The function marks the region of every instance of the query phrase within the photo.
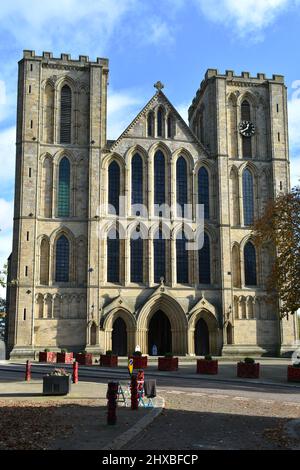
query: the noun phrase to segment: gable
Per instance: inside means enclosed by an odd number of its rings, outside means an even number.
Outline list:
[[[164,119],[164,134],[168,132],[167,118],[171,115],[172,123],[172,137],[168,137],[165,135],[160,136],[163,139],[169,139],[178,142],[191,144],[201,148],[202,152],[208,153],[172,104],[160,89],[151,99],[120,136],[110,147],[110,152],[118,152],[118,149],[123,146],[121,144],[124,139],[134,140],[135,139],[143,139],[147,141],[157,140],[160,137],[149,136],[148,133],[148,116],[152,113],[154,120],[154,128],[157,129],[157,116],[159,108],[163,111]]]

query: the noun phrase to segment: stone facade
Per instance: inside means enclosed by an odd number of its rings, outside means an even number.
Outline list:
[[[145,354],[149,353],[150,321],[158,311],[163,312],[169,321],[171,339],[169,345],[174,353],[183,355],[196,353],[200,319],[206,330],[207,352],[214,354],[271,354],[292,351],[297,335],[295,319],[279,320],[277,307],[266,301],[266,281],[275,251],[271,246],[256,246],[257,286],[246,287],[244,272],[244,247],[251,238],[251,228],[244,223],[242,174],[247,167],[253,176],[254,212],[256,217],[262,213],[268,200],[278,193],[289,189],[289,162],[286,90],[283,77],[275,75],[269,80],[262,73],[252,78],[245,71],[240,77],[229,71],[222,75],[216,70],[208,70],[189,110],[190,127],[185,123],[162,91],[161,83],[152,99],[116,141],[108,141],[106,137],[108,62],[105,58],[90,63],[88,56],[81,56],[76,61],[64,53],[58,60],[49,52],[37,57],[33,51],[25,51],[19,66],[15,207],[13,249],[10,264],[9,315],[8,344],[11,357],[33,356],[34,352],[48,347],[53,350],[63,348],[103,352],[113,348],[116,321],[121,318],[125,327],[125,352],[132,353],[137,343]],[[205,167],[209,177],[209,197],[210,217],[205,222],[205,229],[210,241],[210,263],[211,281],[209,285],[199,284],[197,251],[190,251],[188,257],[188,284],[177,284],[176,239],[183,223],[176,215],[176,164],[178,157],[184,157],[187,167],[187,185],[188,201],[193,207],[189,228],[192,238],[198,229],[195,217],[199,169]],[[167,258],[165,279],[159,284],[154,282],[153,238],[158,227],[164,228],[164,222],[154,221],[154,155],[160,149],[166,162],[166,201],[171,208],[170,236],[166,243]],[[120,167],[120,193],[125,199],[126,224],[120,246],[120,282],[116,284],[107,281],[107,239],[98,233],[107,234],[115,222],[108,212],[108,167],[115,160]],[[143,199],[148,211],[147,217],[133,213],[131,202],[131,160],[137,152],[143,160]],[[137,225],[146,233],[142,266],[143,283],[132,284],[130,274],[130,238]],[[60,162],[65,156],[70,162],[70,212],[68,217],[60,217],[58,211],[58,185]],[[242,137],[239,131],[242,104],[247,99],[256,131],[251,140],[251,158],[242,158]],[[55,282],[56,242],[64,234],[70,245],[68,282]],[[62,87],[68,85],[72,96],[71,119],[71,143],[62,145],[60,136]],[[158,135],[157,119],[161,111],[162,127]]]

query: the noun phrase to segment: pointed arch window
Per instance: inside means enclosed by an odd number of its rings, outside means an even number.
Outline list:
[[[244,252],[244,258],[245,280],[245,285],[248,286],[256,286],[257,284],[256,258],[256,251],[254,246],[253,243],[249,242],[245,245]]]
[[[188,204],[188,200],[187,177],[187,163],[184,157],[180,157],[177,161],[176,166],[176,178],[177,210],[177,216],[182,217],[184,216],[184,206]]]
[[[130,247],[131,269],[131,283],[143,283],[143,240],[139,235],[140,230],[139,226],[135,232],[134,237],[130,241]]]
[[[164,137],[164,110],[161,106],[158,110],[157,115],[157,137]]]
[[[67,85],[63,85],[61,92],[61,102],[60,125],[60,143],[65,144],[71,144],[71,123],[72,101],[72,93],[70,87]]]
[[[159,205],[165,204],[166,200],[165,179],[165,159],[164,155],[161,151],[157,151],[155,155],[154,162],[154,204]]]
[[[203,248],[199,250],[198,254],[199,276],[199,283],[202,284],[211,284],[211,268],[210,245],[210,241],[209,237],[205,232],[204,237],[204,243]]]
[[[70,162],[68,158],[64,157],[60,162],[59,167],[59,174],[58,197],[58,217],[70,217]]]
[[[183,230],[178,233],[176,240],[176,255],[177,277],[177,283],[182,284],[189,284],[188,259],[188,252],[186,248],[187,240]]]
[[[131,190],[132,192],[131,201],[133,205],[138,204],[143,204],[143,162],[142,158],[139,154],[135,154],[132,159],[131,166],[131,170],[132,186]]]
[[[114,283],[120,283],[120,243],[119,234],[117,230],[111,229],[108,234],[107,239],[107,282]]]
[[[70,256],[70,248],[69,241],[65,235],[63,235],[57,240],[56,247],[56,267],[55,282],[69,282],[69,274],[70,268],[69,270]]]
[[[154,249],[154,283],[160,283],[160,279],[163,277],[166,281],[166,242],[163,233],[161,229],[157,232],[153,241]]]
[[[254,220],[254,195],[253,180],[253,176],[250,170],[246,168],[243,173],[243,201],[244,221],[244,225],[252,225]]]
[[[119,208],[120,186],[120,168],[117,162],[113,161],[109,166],[108,173],[108,193],[109,213],[119,215]]]
[[[209,181],[209,177],[208,172],[205,167],[201,167],[199,170],[198,175],[198,204],[200,204],[204,205],[204,215],[205,219],[209,219],[210,215],[210,209],[209,200],[210,196]]]
[[[148,137],[154,137],[154,116],[153,112],[149,112],[147,119],[147,133]]]

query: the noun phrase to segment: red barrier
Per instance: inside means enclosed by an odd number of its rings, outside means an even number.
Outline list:
[[[134,410],[138,410],[138,386],[137,377],[136,375],[132,375],[131,380],[131,409]]]
[[[28,383],[31,379],[31,364],[29,360],[27,360],[26,363],[25,377],[25,381],[28,381]]]
[[[107,424],[110,425],[115,425],[117,421],[116,411],[117,405],[117,397],[119,385],[120,384],[113,382],[108,383],[107,397],[108,401],[107,406],[108,406],[107,419]]]
[[[73,369],[72,380],[74,384],[77,384],[79,380],[78,367],[78,363],[79,362],[75,361],[73,363]]]

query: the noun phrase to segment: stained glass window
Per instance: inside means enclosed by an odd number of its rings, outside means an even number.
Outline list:
[[[204,244],[201,250],[200,249],[198,253],[199,269],[199,283],[202,284],[210,284],[211,282],[211,270],[210,249],[210,241],[209,237],[205,232],[204,237]]]
[[[58,199],[58,217],[69,217],[70,213],[70,164],[69,159],[65,157],[60,161],[59,168],[59,176]]]
[[[57,241],[56,246],[56,273],[55,278],[56,282],[69,282],[69,261],[70,257],[69,252],[69,242],[66,236],[62,235]]]
[[[119,234],[114,228],[108,233],[107,242],[107,281],[113,283],[120,283],[120,245]]]
[[[132,165],[131,163],[132,169],[131,173],[132,183],[132,204],[143,204],[143,161],[140,155],[139,154],[135,154],[132,159]]]
[[[184,216],[184,205],[187,205],[188,201],[187,180],[187,165],[186,161],[182,156],[177,160],[176,167],[176,178],[177,206],[181,206],[177,208],[177,216]]]
[[[130,243],[131,255],[131,282],[136,283],[142,283],[143,281],[143,239],[141,238],[137,238],[135,239],[131,239]]]
[[[154,204],[160,205],[165,203],[165,159],[164,155],[161,151],[157,151],[155,155],[154,162]]]
[[[147,126],[148,137],[153,137],[154,135],[154,117],[153,112],[148,113]]]
[[[200,204],[204,205],[204,215],[205,219],[209,219],[210,214],[209,201],[209,177],[208,172],[205,167],[201,167],[198,173],[198,204]]]
[[[157,136],[159,137],[163,137],[164,135],[163,131],[164,119],[164,112],[162,108],[159,108],[158,112],[157,113]]]
[[[256,286],[257,284],[256,263],[256,251],[254,245],[250,242],[249,242],[245,245],[244,252],[244,257],[245,279],[245,285],[248,286]]]
[[[71,144],[71,122],[72,100],[72,95],[70,87],[68,85],[64,85],[61,91],[61,103],[60,126],[60,143]]]
[[[110,213],[114,213],[118,215],[119,215],[119,208],[120,186],[120,168],[117,162],[113,161],[109,166],[108,175],[108,202],[110,206],[114,207],[115,211],[114,212],[112,208],[109,209]]]
[[[177,272],[177,283],[184,284],[188,284],[189,280],[188,265],[188,252],[186,249],[187,240],[183,231],[178,234],[176,241],[176,250]]]
[[[155,283],[159,283],[162,276],[165,280],[166,278],[166,241],[161,230],[160,229],[153,242],[154,244],[154,281]]]
[[[243,197],[244,219],[244,225],[252,225],[254,220],[254,203],[253,182],[253,178],[252,174],[249,169],[246,168],[243,173]]]

